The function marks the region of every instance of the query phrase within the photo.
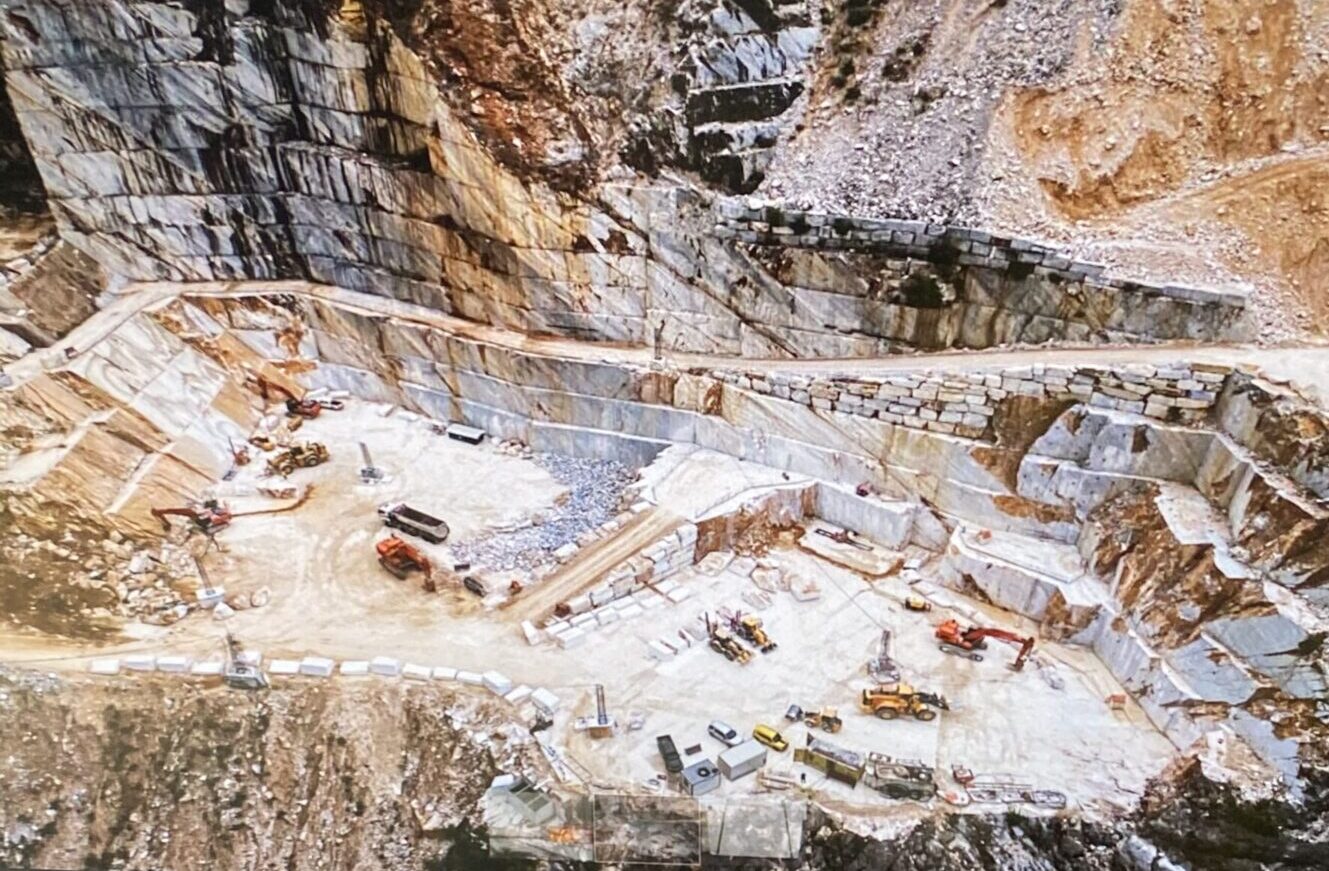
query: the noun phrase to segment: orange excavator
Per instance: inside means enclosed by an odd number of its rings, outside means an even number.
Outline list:
[[[426,592],[436,592],[436,586],[433,576],[432,563],[420,550],[395,535],[390,536],[377,542],[375,546],[381,565],[399,579],[405,579],[411,571],[420,570],[424,575],[423,587]]]
[[[176,508],[151,508],[152,515],[161,521],[164,529],[169,530],[170,524],[167,518],[171,516],[180,516],[189,518],[200,531],[211,534],[229,525],[232,519],[232,514],[229,508],[217,500],[208,500],[200,504]]]
[[[279,384],[270,381],[260,375],[254,375],[253,380],[261,398],[266,402],[270,400],[270,393],[274,392],[285,397],[285,404],[287,415],[293,417],[297,416],[308,419],[317,418],[323,409],[322,403],[311,399],[299,399],[287,388]]]
[[[1021,671],[1034,647],[1035,639],[1031,637],[1025,637],[1003,629],[984,627],[971,627],[962,629],[958,621],[952,619],[944,622],[937,627],[935,635],[940,642],[939,648],[944,652],[967,657],[975,661],[981,661],[984,656],[976,651],[986,649],[986,638],[992,638],[1010,643],[1019,647],[1019,653],[1010,668],[1015,671]]]

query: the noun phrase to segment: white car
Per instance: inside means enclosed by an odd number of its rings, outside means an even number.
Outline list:
[[[742,743],[743,739],[736,730],[725,722],[716,720],[710,723],[707,728],[709,734],[727,746],[732,747]]]

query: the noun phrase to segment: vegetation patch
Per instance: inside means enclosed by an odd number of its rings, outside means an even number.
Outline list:
[[[945,294],[939,281],[935,276],[916,272],[906,277],[900,286],[900,291],[906,304],[912,307],[918,308],[937,309],[946,307],[948,303]]]
[[[842,2],[827,4],[822,10],[822,22],[828,33],[828,42],[832,48],[832,59],[835,67],[828,80],[830,88],[840,92],[844,102],[854,102],[862,96],[862,87],[854,59],[867,53],[871,48],[873,30],[881,10],[886,4],[885,0],[842,0]]]

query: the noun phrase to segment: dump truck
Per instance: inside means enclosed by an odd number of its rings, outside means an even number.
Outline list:
[[[936,709],[948,710],[949,706],[944,697],[933,693],[920,691],[908,684],[897,683],[880,685],[862,691],[860,706],[864,712],[870,713],[881,719],[895,719],[901,716],[911,716],[920,721],[931,721],[937,717]]]
[[[311,468],[329,460],[329,453],[325,445],[319,442],[301,442],[293,445],[269,459],[267,465],[267,472],[285,477],[289,475],[297,468]]]
[[[433,576],[432,562],[416,548],[394,534],[376,543],[375,547],[381,565],[399,579],[404,579],[413,571],[421,571],[424,575],[423,586],[426,591],[434,592],[436,588]]]
[[[408,506],[405,502],[399,503],[386,503],[379,506],[378,512],[385,525],[436,544],[444,542],[451,531],[445,521]]]

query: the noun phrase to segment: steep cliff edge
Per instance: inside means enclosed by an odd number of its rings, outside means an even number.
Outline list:
[[[11,752],[0,779],[0,863],[19,867],[86,868],[214,867],[223,868],[476,868],[469,827],[478,823],[480,800],[496,772],[531,770],[539,755],[523,728],[507,724],[485,702],[419,688],[412,692],[374,688],[317,688],[245,696],[220,688],[202,690],[159,685],[146,691],[66,684],[32,673],[0,672],[0,735]]]
[[[1060,240],[1090,258],[1188,282],[1252,282],[1270,295],[1265,322],[1280,335],[1312,328],[1329,303],[1324,292],[1329,220],[1322,191],[1329,155],[1329,56],[1323,50],[1329,18],[1322,4],[1297,0],[1240,0],[1230,3],[1075,0],[1058,2],[929,0],[919,3],[846,3],[848,9],[871,7],[873,15],[858,15],[859,31],[822,50],[804,127],[778,155],[768,193],[832,210],[942,216]]]
[[[538,867],[533,863],[490,857],[481,825],[483,792],[499,770],[539,773],[528,734],[495,718],[491,703],[421,687],[397,689],[310,686],[247,696],[160,683],[152,692],[67,683],[31,673],[0,672],[0,734],[9,752],[0,775],[0,861],[20,867],[191,867],[260,868],[507,869]],[[801,857],[783,866],[814,871],[1009,869],[1013,867],[1086,871],[1180,867],[1234,871],[1256,868],[1321,868],[1329,858],[1325,838],[1326,790],[1319,782],[1301,806],[1249,798],[1208,776],[1200,763],[1189,763],[1155,781],[1138,814],[1116,822],[990,814],[942,815],[869,837],[816,812]],[[705,867],[772,867],[767,863],[712,860]]]
[[[137,279],[305,278],[408,300],[476,320],[533,331],[691,351],[762,356],[862,356],[916,348],[1024,343],[1234,339],[1253,336],[1243,295],[1128,281],[1042,245],[929,222],[879,222],[713,202],[704,184],[669,177],[662,169],[672,161],[723,183],[757,179],[804,86],[808,50],[819,32],[801,3],[688,6],[706,25],[689,34],[669,62],[685,70],[667,105],[631,75],[590,99],[576,86],[594,66],[583,48],[558,61],[523,56],[526,67],[500,75],[476,58],[500,46],[565,44],[522,27],[537,18],[537,7],[385,5],[321,4],[227,6],[116,2],[97,6],[26,0],[3,17],[6,84],[64,238],[116,275]],[[676,117],[670,153],[656,155],[610,119],[637,92],[646,105],[632,118]],[[662,172],[655,180],[621,171],[619,151]],[[758,249],[789,248],[793,269]],[[658,31],[644,25],[628,39],[650,41]],[[540,97],[534,100],[507,80],[515,75]]]

